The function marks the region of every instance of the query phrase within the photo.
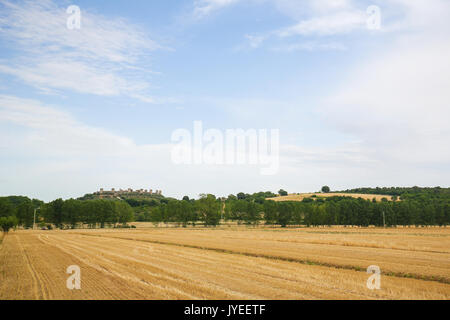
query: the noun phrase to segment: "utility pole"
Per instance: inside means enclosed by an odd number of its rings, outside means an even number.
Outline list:
[[[33,230],[35,230],[35,224],[36,216],[36,212],[39,208],[40,210],[40,207],[36,208],[34,210],[34,215],[33,226]]]
[[[221,222],[223,222],[223,217],[225,206],[225,199],[223,198],[221,198],[222,205],[221,214]]]
[[[382,211],[383,215],[383,225],[385,229],[386,227],[385,218],[385,214],[384,210]]]

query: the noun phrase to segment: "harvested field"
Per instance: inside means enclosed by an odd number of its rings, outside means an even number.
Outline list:
[[[285,229],[233,227],[211,229],[141,228],[131,230],[118,230],[22,231],[10,232],[0,245],[0,299],[450,299],[450,228],[422,228],[388,229],[366,228],[317,228]],[[66,267],[77,264],[81,270],[81,290],[70,290],[66,288]],[[365,286],[369,276],[365,271],[370,264],[380,266],[382,274],[380,290],[370,290]]]
[[[361,198],[367,200],[371,200],[376,199],[376,201],[380,201],[384,198],[391,201],[392,196],[388,195],[368,194],[345,193],[304,193],[302,194],[290,194],[286,196],[280,196],[272,198],[268,198],[267,200],[282,201],[301,201],[305,198],[315,197],[320,198],[332,197],[337,196],[344,197]]]

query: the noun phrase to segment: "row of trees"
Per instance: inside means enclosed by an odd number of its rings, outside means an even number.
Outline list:
[[[0,197],[0,227],[2,231],[7,232],[11,229],[19,225],[29,228],[33,225],[34,210],[43,204],[43,202],[39,200],[34,199],[32,200],[27,197],[17,196],[12,196],[8,197]]]
[[[203,223],[206,226],[217,226],[220,222],[223,204],[221,200],[216,198],[214,195],[209,194],[207,195],[201,195],[200,199],[196,200],[185,197],[181,201],[177,200],[171,200],[149,208],[138,214],[137,219],[139,221],[150,221],[156,224],[173,222],[181,224],[185,227],[189,224],[195,225],[199,222]]]
[[[93,228],[99,226],[102,228],[106,225],[126,225],[127,222],[134,221],[134,211],[128,203],[123,201],[97,200],[90,200],[84,201],[71,199],[67,200],[58,199],[46,204],[38,200],[31,200],[25,197],[5,197],[0,199],[0,227],[6,232],[10,229],[18,225],[28,228],[32,228],[35,218],[37,223],[41,224],[52,224],[59,228],[74,228],[80,224],[87,224]]]
[[[419,198],[423,199],[432,198],[450,198],[450,188],[432,187],[421,187],[416,186],[412,187],[390,187],[362,188],[350,189],[337,192],[354,193],[371,194],[388,195],[395,196],[401,199],[406,199]]]
[[[385,226],[408,225],[438,225],[442,226],[450,224],[450,189],[446,188],[362,188],[345,191],[357,193],[373,193],[391,195],[393,200],[399,197],[401,201],[390,201],[386,199],[380,202],[346,197],[332,197],[324,198],[316,197],[306,198],[301,202],[277,202],[264,199],[276,196],[271,192],[260,192],[252,194],[240,193],[219,199],[210,194],[202,194],[197,201],[186,196],[181,200],[166,198],[156,199],[128,199],[124,201],[102,200],[66,200],[58,199],[46,204],[41,201],[24,197],[8,197],[0,198],[0,228],[5,231],[18,225],[28,228],[33,226],[34,213],[37,208],[36,222],[43,224],[51,224],[61,228],[74,228],[80,224],[86,224],[93,228],[98,227],[124,225],[132,221],[150,221],[156,224],[162,223],[178,223],[184,226],[201,223],[207,226],[216,226],[223,220],[236,221],[240,224],[254,225],[262,223],[280,225],[284,227],[290,225],[304,225],[308,226],[327,225]],[[326,193],[329,189],[324,187],[322,191]],[[279,194],[284,194],[284,190],[280,190]]]
[[[71,199],[67,200],[57,199],[43,206],[40,211],[40,216],[45,222],[54,224],[59,228],[63,228],[67,226],[74,229],[79,224],[87,224],[90,228],[95,228],[99,226],[103,228],[107,225],[117,226],[117,224],[124,225],[128,222],[134,221],[134,212],[130,205],[124,201],[98,200],[90,200],[84,201]]]
[[[261,203],[254,200],[241,200],[232,198],[224,199],[217,199],[212,195],[207,195],[198,200],[173,200],[148,209],[145,213],[141,213],[138,217],[138,221],[151,221],[156,224],[162,222],[167,223],[172,222],[179,223],[185,226],[201,221],[206,225],[217,225],[221,219],[235,221],[239,224],[256,225],[260,223],[280,225],[284,227],[288,225],[304,225],[308,226],[331,225],[380,226],[415,225],[419,226],[432,225],[444,226],[450,224],[450,199],[430,199],[426,201],[407,200],[394,202],[388,201],[377,202],[368,200],[347,197],[307,198],[300,202],[278,202],[265,200]]]

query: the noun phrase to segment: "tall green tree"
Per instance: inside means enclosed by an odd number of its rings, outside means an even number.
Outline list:
[[[208,194],[197,201],[197,208],[200,218],[204,222],[205,226],[217,226],[220,222],[220,209],[221,203],[217,200],[215,196],[211,194]]]
[[[14,213],[14,208],[13,206],[7,198],[0,198],[0,217],[8,217],[13,215]]]
[[[82,205],[80,201],[78,200],[71,199],[64,201],[62,208],[63,216],[63,223],[66,224],[70,225],[71,228],[74,229],[78,223],[82,221]]]
[[[0,217],[0,227],[4,233],[8,233],[10,229],[11,229],[17,226],[18,225],[18,221],[16,217],[14,216],[10,216],[6,217]]]
[[[35,208],[31,200],[27,201],[25,201],[18,205],[18,206],[16,210],[16,216],[18,220],[18,224],[23,226],[25,228],[29,228],[33,226],[34,214],[34,210]]]
[[[115,203],[115,207],[117,218],[117,222],[125,226],[128,222],[132,222],[134,219],[134,213],[132,208],[127,202],[121,201],[116,201]]]
[[[292,204],[289,202],[280,202],[278,206],[278,210],[277,221],[276,219],[277,224],[281,225],[281,227],[285,227],[291,222],[293,210],[292,209]]]
[[[265,201],[263,206],[264,208],[264,217],[266,224],[275,224],[277,220],[278,210],[277,202],[271,200],[269,201]]]

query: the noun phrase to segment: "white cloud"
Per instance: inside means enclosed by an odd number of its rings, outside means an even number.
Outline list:
[[[112,134],[105,130],[84,125],[75,120],[69,113],[62,111],[57,108],[44,105],[37,101],[33,100],[18,98],[13,96],[0,95],[0,121],[7,123],[21,126],[30,130],[25,142],[30,144],[26,146],[36,152],[40,155],[44,154],[49,155],[62,156],[79,155],[80,153],[91,156],[104,155],[117,155],[128,148],[134,147],[134,143],[129,139]]]
[[[326,14],[335,11],[348,9],[352,9],[354,6],[354,0],[301,0],[303,1],[295,0],[267,0],[266,2],[272,3],[278,11],[287,16],[295,20],[301,20],[306,16]]]
[[[263,36],[257,36],[249,35],[245,35],[245,38],[247,38],[249,42],[250,46],[250,47],[254,48],[258,48],[262,43],[265,39],[265,37]]]
[[[313,1],[309,1],[309,4],[314,11],[317,12],[328,12],[334,10],[351,9],[353,5],[354,5],[352,0],[311,0]]]
[[[0,63],[0,71],[17,77],[25,82],[42,90],[58,89],[71,90],[82,93],[110,96],[124,95],[145,97],[141,100],[150,101],[154,99],[147,93],[150,86],[148,79],[152,73],[149,69],[148,57],[151,52],[161,48],[138,27],[123,19],[110,19],[81,8],[81,29],[68,29],[65,22],[69,16],[66,11],[49,0],[36,2],[32,1],[16,2],[0,1],[0,36],[15,45],[10,48],[18,52],[15,59]]]
[[[347,11],[339,12],[323,16],[313,18],[301,21],[295,25],[281,30],[275,33],[281,37],[287,37],[297,35],[307,36],[312,35],[317,35],[321,36],[328,35],[344,34],[364,27],[367,19],[365,12],[355,10],[353,11]]]
[[[123,19],[109,19],[98,14],[91,13],[81,7],[81,18],[82,24],[80,29],[69,30],[66,25],[67,18],[71,15],[66,13],[66,8],[57,6],[50,0],[42,1],[23,1],[16,3],[5,1],[1,2],[4,8],[1,17],[1,24],[4,28],[2,34],[24,46],[27,51],[39,53],[43,50],[50,53],[55,52],[60,52],[66,49],[71,49],[65,52],[70,55],[89,59],[106,60],[113,62],[133,62],[146,51],[158,49],[159,45],[152,40],[138,27]]]
[[[167,168],[170,161],[170,145],[159,144],[151,145],[138,145],[131,139],[104,129],[84,124],[75,119],[71,114],[53,106],[45,105],[35,100],[24,99],[11,96],[0,95],[0,150],[2,150],[0,160],[3,164],[0,170],[2,178],[0,182],[0,194],[25,194],[43,198],[49,200],[58,197],[69,197],[80,196],[87,192],[94,191],[101,186],[127,186],[160,188],[159,182],[165,180],[160,176],[168,173]]]
[[[213,12],[239,2],[241,0],[196,0],[194,4],[194,15],[195,17],[200,18],[204,17],[212,13]]]
[[[414,36],[405,32],[394,45],[387,44],[364,63],[360,64],[340,79],[340,86],[335,94],[330,94],[322,109],[324,116],[335,129],[351,136],[353,143],[334,141],[327,148],[321,138],[317,138],[318,147],[280,146],[280,174],[270,177],[259,175],[259,168],[247,166],[174,166],[170,160],[170,144],[139,144],[124,135],[82,123],[60,108],[46,105],[37,101],[8,96],[0,96],[0,178],[0,194],[26,194],[50,200],[59,197],[78,196],[101,187],[161,188],[167,194],[180,197],[186,194],[194,196],[201,192],[212,192],[223,195],[240,191],[277,190],[281,187],[297,192],[317,190],[322,184],[330,184],[334,189],[365,185],[414,185],[445,184],[450,178],[449,173],[450,151],[448,147],[450,136],[448,125],[450,98],[448,93],[450,75],[448,35],[449,9],[444,1],[434,0],[435,11],[417,1],[394,0],[396,5],[404,7],[407,13],[397,30],[416,30]],[[135,70],[143,68],[138,62],[141,46],[137,45],[134,52],[111,40],[98,51],[87,46],[70,54],[62,39],[54,43],[44,35],[37,34],[36,48],[42,47],[46,54],[33,58],[32,31],[24,32],[19,25],[11,29],[3,27],[0,34],[20,44],[26,55],[12,63],[0,63],[1,72],[14,75],[41,89],[65,89],[108,96],[118,94],[154,102],[154,98],[142,94],[146,87],[147,81],[129,76],[124,70]],[[288,118],[299,120],[310,121],[309,117],[296,105],[260,98],[241,101],[221,99],[222,107],[227,108],[241,120],[258,118],[282,109],[277,116],[269,119],[271,124]],[[351,2],[339,1],[330,6],[323,2],[314,10],[322,15],[334,14]],[[305,41],[284,48],[290,50],[322,50],[327,42]],[[66,68],[78,70],[69,77],[63,77]],[[262,45],[258,35],[252,42],[256,47]],[[4,27],[5,15],[2,11],[0,24]],[[313,19],[309,16],[295,21],[307,21]],[[314,135],[308,142],[312,145],[316,143]],[[120,69],[109,68],[109,63]]]
[[[333,167],[353,170],[362,164],[371,162],[358,152],[359,145],[348,145],[332,148],[301,148],[290,145],[282,145],[280,149],[280,173],[273,176],[261,176],[259,166],[243,165],[222,166],[218,165],[174,165],[171,160],[171,143],[163,144],[148,144],[138,145],[133,140],[106,130],[81,123],[70,114],[57,107],[43,104],[37,101],[10,96],[0,95],[0,163],[0,194],[22,194],[47,200],[52,200],[58,197],[77,197],[96,190],[101,187],[162,189],[166,195],[181,197],[186,194],[192,197],[204,192],[212,192],[218,195],[226,195],[240,191],[251,192],[258,190],[277,190],[281,187],[286,186],[299,190],[299,183],[305,188],[319,188],[312,182],[306,182],[311,175],[316,175],[316,179]]]
[[[264,42],[274,38],[280,40],[287,38],[300,36],[304,38],[345,35],[360,30],[366,30],[368,16],[366,11],[367,7],[360,3],[357,3],[351,0],[307,0],[303,1],[289,0],[258,0],[252,1],[257,4],[264,3],[271,3],[279,12],[297,22],[287,27],[283,27],[263,34],[245,35],[248,42],[248,47],[253,49],[261,47]],[[321,50],[342,50],[345,45],[331,46],[324,44],[320,45],[296,45],[284,45],[276,47],[274,51],[287,51],[306,50],[310,51]],[[305,43],[313,43],[310,41]]]
[[[344,44],[336,42],[326,42],[308,41],[310,42],[295,43],[271,48],[271,51],[280,52],[287,52],[287,53],[299,51],[346,51],[348,48]]]
[[[77,61],[48,59],[48,61],[38,61],[34,64],[26,63],[14,66],[0,65],[0,72],[17,77],[28,84],[44,90],[48,88],[63,89],[73,90],[79,93],[87,93],[105,96],[126,95],[131,95],[131,93],[144,89],[147,85],[141,82],[131,82],[113,72],[104,69],[94,65],[90,65]]]
[[[271,0],[279,11],[297,21],[294,25],[273,32],[278,36],[283,37],[298,35],[305,36],[316,35],[321,36],[348,33],[364,26],[367,18],[366,11],[367,5],[351,0],[308,0],[304,1],[286,0]]]
[[[384,25],[383,28],[387,31],[410,31],[417,32],[430,31],[432,28],[435,31],[447,32],[448,22],[449,21],[442,17],[448,16],[449,4],[447,0],[431,0],[427,1],[417,0],[384,0],[381,2],[383,10],[383,17],[396,16],[399,18],[393,19],[389,25]]]
[[[420,22],[409,17],[410,27],[422,25],[414,34],[402,33],[394,43],[386,46],[349,72],[348,78],[344,79],[334,94],[325,101],[322,111],[331,124],[340,130],[358,137],[378,151],[377,157],[395,166],[399,163],[420,164],[436,168],[442,165],[448,167],[450,163],[450,149],[448,145],[450,134],[448,123],[450,116],[450,62],[450,45],[448,41],[448,30],[450,30],[450,2],[443,6],[443,2],[438,0],[426,3],[435,9],[426,8],[421,15],[419,9],[427,6],[414,1],[407,3],[411,5],[410,12],[420,16]]]
[[[238,46],[237,51],[243,50],[247,47],[253,49],[261,47],[264,42],[272,37],[281,38],[296,36],[320,36],[341,35],[366,28],[367,19],[366,6],[359,4],[352,0],[306,0],[302,1],[294,0],[199,0],[194,2],[194,15],[198,18],[206,16],[213,12],[240,2],[252,3],[258,5],[268,3],[272,4],[279,12],[297,21],[295,24],[263,34],[244,35],[249,46]],[[324,50],[319,46],[315,46],[312,49]]]

